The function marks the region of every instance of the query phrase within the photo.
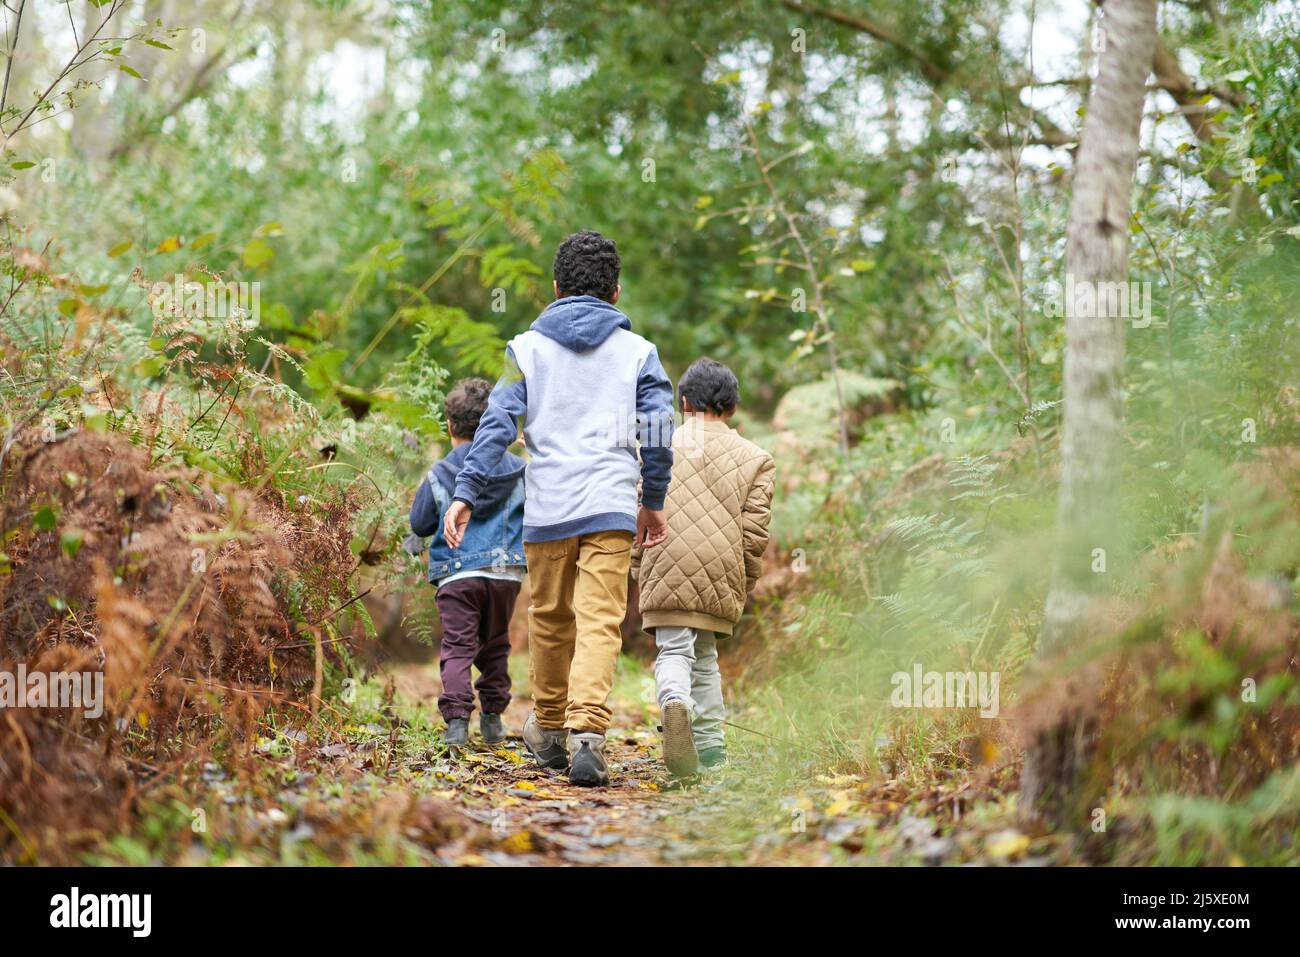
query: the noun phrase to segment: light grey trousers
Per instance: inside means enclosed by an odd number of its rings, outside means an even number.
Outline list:
[[[712,632],[683,627],[659,627],[654,630],[658,651],[655,663],[656,696],[660,706],[672,698],[683,699],[691,710],[693,735],[697,749],[725,746],[723,723],[726,714],[717,657],[717,636]]]

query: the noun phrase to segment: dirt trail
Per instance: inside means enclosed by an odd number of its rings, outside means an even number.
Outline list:
[[[470,746],[457,754],[439,753],[430,760],[407,765],[408,770],[435,778],[434,797],[452,802],[459,811],[486,829],[495,841],[484,842],[484,834],[469,843],[484,845],[475,851],[456,845],[438,856],[459,864],[508,864],[637,865],[673,863],[710,856],[713,851],[683,839],[682,823],[691,821],[710,786],[683,788],[670,778],[660,760],[658,730],[646,722],[644,710],[626,699],[614,698],[615,720],[606,746],[612,781],[609,787],[596,789],[571,786],[563,773],[536,768],[518,735],[532,703],[517,694],[505,716],[508,740],[495,748],[483,742],[473,721]],[[435,666],[401,666],[388,672],[403,699],[433,703],[439,690]]]
[[[446,749],[435,704],[439,688],[436,663],[387,665],[366,684],[368,697],[306,729],[290,724],[258,741],[254,754],[233,774],[215,762],[162,788],[154,812],[158,821],[139,830],[167,834],[160,847],[117,846],[96,860],[129,863],[396,864],[462,866],[556,866],[689,864],[1044,863],[1053,856],[1051,841],[1014,831],[998,796],[957,772],[922,784],[850,773],[777,773],[768,744],[732,739],[733,763],[685,787],[671,779],[662,765],[651,679],[633,660],[622,661],[610,701],[615,714],[606,749],[613,781],[609,788],[573,788],[562,773],[536,768],[518,736],[531,705],[525,684],[526,654],[513,659],[516,697],[505,716],[509,739],[495,748],[482,741],[473,722],[469,748]],[[191,829],[195,806],[206,810],[206,830]]]
[[[918,789],[902,782],[870,781],[857,775],[816,774],[791,780],[755,779],[756,766],[745,764],[746,742],[732,742],[738,759],[725,770],[682,785],[664,770],[654,704],[625,676],[609,699],[615,715],[606,748],[613,782],[607,789],[570,787],[564,774],[536,768],[517,735],[532,705],[520,687],[505,717],[510,739],[493,749],[472,732],[470,748],[453,755],[440,748],[426,760],[411,761],[401,770],[415,775],[417,789],[431,782],[431,794],[474,822],[478,829],[437,849],[438,862],[465,865],[580,865],[913,863],[1045,863],[1028,837],[1008,827],[1004,814],[959,775]],[[399,667],[388,673],[403,699],[434,704],[438,690],[436,665]],[[963,811],[980,805],[995,812],[973,828],[963,819]]]

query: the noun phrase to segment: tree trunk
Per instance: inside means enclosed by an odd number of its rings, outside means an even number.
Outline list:
[[[1122,530],[1115,521],[1114,496],[1121,461],[1123,416],[1122,395],[1125,314],[1105,292],[1127,283],[1131,198],[1139,149],[1139,132],[1156,37],[1156,0],[1106,0],[1102,25],[1105,42],[1086,112],[1075,172],[1066,250],[1064,401],[1061,478],[1058,511],[1059,548],[1053,585],[1047,601],[1039,654],[1050,659],[1085,635],[1090,610],[1108,576],[1105,569],[1123,550]],[[1028,750],[1022,782],[1028,806],[1046,799],[1056,805],[1069,796],[1088,741],[1080,712],[1051,721]]]

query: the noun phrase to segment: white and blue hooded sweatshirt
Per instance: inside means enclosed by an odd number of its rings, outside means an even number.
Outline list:
[[[455,498],[472,506],[509,445],[515,441],[521,417],[529,460],[525,474],[524,541],[542,542],[608,530],[635,532],[640,478],[640,505],[662,509],[672,470],[672,387],[652,343],[632,331],[629,318],[608,302],[588,295],[560,298],[547,307],[527,331],[509,341],[505,373],[494,388],[456,482]]]

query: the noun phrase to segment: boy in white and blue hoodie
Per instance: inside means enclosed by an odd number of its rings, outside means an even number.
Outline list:
[[[555,301],[507,347],[506,372],[491,393],[488,406],[456,480],[455,495],[444,519],[444,538],[458,548],[485,486],[522,423],[528,457],[523,535],[531,595],[529,614],[530,682],[535,706],[523,729],[524,741],[542,767],[568,768],[571,783],[602,786],[609,781],[603,746],[611,715],[607,702],[621,640],[632,543],[652,549],[663,541],[668,531],[662,509],[672,469],[672,387],[652,343],[631,331],[631,321],[618,308],[620,263],[615,243],[598,233],[586,230],[569,236],[558,248],[554,267]]]

